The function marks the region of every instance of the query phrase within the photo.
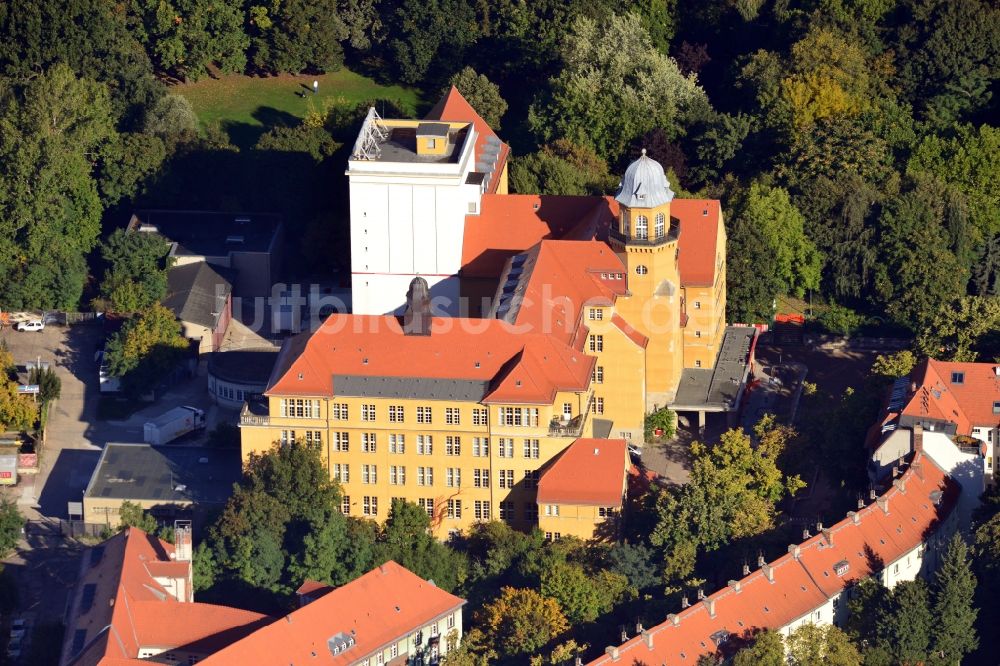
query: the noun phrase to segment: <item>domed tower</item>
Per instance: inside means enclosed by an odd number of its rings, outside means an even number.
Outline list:
[[[620,205],[618,224],[610,233],[609,244],[621,257],[627,268],[628,296],[618,300],[617,309],[630,325],[647,336],[649,340],[646,350],[646,409],[661,407],[674,399],[683,367],[683,346],[681,322],[682,309],[678,257],[679,223],[670,216],[670,206],[674,196],[661,164],[647,156],[644,148],[642,155],[627,168],[615,198]]]

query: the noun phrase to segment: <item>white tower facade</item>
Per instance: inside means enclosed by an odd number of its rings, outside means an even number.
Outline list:
[[[484,174],[476,172],[476,145],[478,137],[474,124],[467,122],[384,120],[370,109],[348,162],[347,175],[349,179],[352,280],[352,307],[354,314],[401,314],[410,282],[416,277],[426,279],[435,311],[456,315],[459,308],[459,281],[466,214],[479,214],[484,186]]]

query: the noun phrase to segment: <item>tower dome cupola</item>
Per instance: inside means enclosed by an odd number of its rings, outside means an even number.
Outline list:
[[[626,170],[615,198],[622,205],[631,208],[652,208],[669,203],[674,197],[674,192],[671,190],[662,165],[646,155],[646,150],[642,148],[642,153],[640,157],[629,165]]]

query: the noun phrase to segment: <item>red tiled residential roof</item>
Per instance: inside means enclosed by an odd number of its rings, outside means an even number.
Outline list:
[[[591,196],[563,196],[508,194],[485,194],[482,199],[479,215],[466,215],[463,243],[462,274],[466,277],[498,277],[506,261],[511,255],[524,251],[545,239],[589,240],[600,234],[617,214],[617,202],[610,198]]]
[[[625,441],[621,439],[590,439],[582,438],[576,440],[561,453],[552,465],[545,470],[538,482],[537,499],[538,503],[558,503],[609,506],[620,506],[623,496],[628,464],[628,458]]]
[[[633,342],[638,346],[645,348],[648,343],[648,337],[635,329],[626,322],[621,316],[616,313],[612,318],[612,323],[628,337]]]
[[[317,581],[309,579],[306,579],[296,591],[296,594],[302,596],[310,595],[318,591],[329,591],[333,589],[330,585]]]
[[[1000,401],[1000,376],[996,371],[997,363],[968,363],[940,361],[928,358],[919,363],[912,374],[919,387],[903,408],[902,414],[917,418],[928,418],[956,423],[958,434],[970,434],[973,426],[997,426],[1000,422],[1000,414],[995,414],[993,408],[994,402]],[[963,373],[963,381],[957,383],[952,381],[952,373]]]
[[[707,598],[714,603],[715,617],[711,617],[706,603],[698,603],[676,613],[677,625],[669,620],[650,629],[652,648],[639,636],[618,647],[620,664],[654,663],[666,666],[680,666],[694,664],[700,655],[719,652],[720,646],[712,638],[720,632],[747,637],[764,628],[778,629],[806,616],[859,579],[871,575],[876,568],[890,564],[918,546],[949,516],[957,501],[960,487],[927,457],[916,453],[911,464],[893,487],[881,496],[888,513],[877,502],[867,506],[848,517],[831,527],[827,534],[820,533],[797,545],[797,552],[784,555],[768,565],[773,571],[773,584],[762,568],[739,580],[739,590],[730,585]],[[612,657],[605,655],[589,663],[593,666],[612,663]],[[845,563],[846,571],[837,571],[835,565]]]
[[[430,336],[405,336],[398,319],[393,316],[333,314],[304,341],[289,343],[279,356],[280,371],[276,369],[274,382],[267,391],[267,395],[337,396],[334,375],[481,381],[490,383],[485,402],[549,403],[557,390],[584,390],[589,384],[591,371],[596,360],[558,340],[540,333],[522,333],[507,322],[495,319],[433,318]]]
[[[71,623],[66,632],[65,658],[72,664],[82,666],[111,666],[137,659],[139,647],[150,646],[170,648],[184,646],[195,652],[210,653],[246,635],[272,619],[258,613],[216,605],[177,601],[154,577],[185,578],[191,564],[172,560],[173,546],[132,526],[100,544],[101,551],[88,550],[81,563],[79,586],[94,585],[94,596],[89,608],[82,608],[74,594]],[[84,648],[73,660],[70,651],[77,631],[85,631]]]
[[[347,664],[359,662],[367,656],[444,615],[455,611],[465,604],[464,600],[436,587],[393,561],[389,561],[352,582],[338,588],[200,662],[205,665],[273,666],[277,664]],[[335,657],[326,642],[339,633],[354,637],[355,644]]]
[[[493,137],[499,140],[495,133],[461,94],[454,85],[449,90],[430,111],[426,117],[427,120],[439,120],[451,122],[468,122],[473,124],[477,135],[475,153],[477,160],[483,155],[489,137]],[[501,142],[496,166],[493,171],[486,191],[492,193],[497,190],[502,172],[510,151],[509,146]]]
[[[719,200],[681,199],[674,198],[670,205],[671,216],[680,220],[680,237],[678,242],[680,279],[683,286],[708,286],[714,284],[718,235],[718,230],[721,223]]]

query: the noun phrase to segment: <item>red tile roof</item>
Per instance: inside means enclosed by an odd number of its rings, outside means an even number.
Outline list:
[[[433,318],[430,336],[404,336],[398,318],[391,316],[333,314],[309,337],[287,343],[279,357],[274,381],[267,391],[268,395],[334,396],[338,394],[333,375],[480,381],[490,383],[484,402],[507,402],[531,404],[549,404],[558,390],[581,391],[588,387],[595,359],[550,336],[520,332],[513,325],[497,319]]]
[[[979,426],[997,427],[1000,423],[1000,414],[994,413],[993,403],[1000,401],[1000,376],[995,363],[968,363],[939,361],[928,358],[918,364],[911,375],[918,386],[902,410],[902,414],[910,417],[935,419],[955,423],[959,434],[970,434],[972,427]],[[952,381],[953,373],[963,373],[963,381],[957,383]]]
[[[317,581],[309,579],[306,579],[296,591],[296,595],[305,596],[312,595],[317,592],[324,592],[324,593],[333,589],[330,585]]]
[[[94,595],[88,608],[83,607],[82,594],[74,596],[71,623],[66,632],[65,657],[69,663],[82,666],[109,666],[128,663],[137,658],[139,649],[145,646],[170,648],[184,646],[191,651],[208,654],[248,634],[272,619],[264,615],[234,608],[178,600],[153,578],[187,577],[191,564],[172,560],[174,549],[172,545],[133,527],[115,535],[84,555],[78,585],[82,589],[93,584]],[[84,649],[70,661],[72,645],[77,631],[84,631]]]
[[[349,664],[354,663],[419,629],[431,621],[453,612],[465,604],[464,600],[440,589],[396,563],[390,561],[355,580],[327,594],[198,663],[208,666],[242,666],[288,664]],[[326,642],[340,632],[355,639],[355,644],[335,657]]]
[[[592,439],[580,438],[568,446],[542,474],[538,482],[537,499],[538,503],[557,503],[608,506],[619,507],[622,502],[627,471],[629,463],[625,441],[621,439]]]
[[[473,124],[477,135],[475,153],[477,160],[483,155],[489,137],[493,137],[499,140],[495,133],[461,94],[455,86],[451,86],[450,90],[445,94],[426,116],[426,120],[438,120],[452,122],[468,122]],[[502,172],[510,151],[509,146],[501,142],[496,166],[493,171],[486,191],[492,193],[497,190]]]
[[[649,342],[648,337],[630,326],[621,316],[616,313],[612,318],[612,323],[628,337],[633,342],[640,347],[645,348]]]
[[[764,628],[779,629],[817,609],[856,580],[871,575],[874,567],[890,564],[915,548],[949,516],[957,501],[960,487],[929,459],[917,453],[900,479],[900,486],[894,486],[879,498],[887,502],[888,514],[876,502],[857,511],[857,523],[851,515],[830,528],[827,535],[820,533],[798,545],[798,554],[786,554],[769,564],[773,571],[773,583],[762,568],[739,580],[739,591],[731,585],[708,597],[714,604],[715,616],[711,618],[707,604],[699,602],[676,614],[677,624],[669,620],[650,629],[652,648],[639,636],[619,646],[620,663],[644,663],[677,666],[694,664],[700,655],[718,652],[720,647],[713,639],[719,631],[738,636],[749,636]],[[612,657],[605,655],[591,662],[591,666],[612,663]],[[837,571],[836,565],[845,563],[846,570]]]
[[[545,239],[589,240],[600,234],[617,215],[617,203],[611,198],[591,196],[564,196],[501,194],[485,194],[482,199],[479,215],[466,215],[463,244],[462,277],[482,277],[495,278],[499,276],[506,260],[512,255],[526,250]]]
[[[681,199],[675,198],[670,205],[671,216],[680,220],[679,257],[680,278],[682,286],[708,286],[714,284],[715,277],[718,230],[721,223],[719,200]]]

